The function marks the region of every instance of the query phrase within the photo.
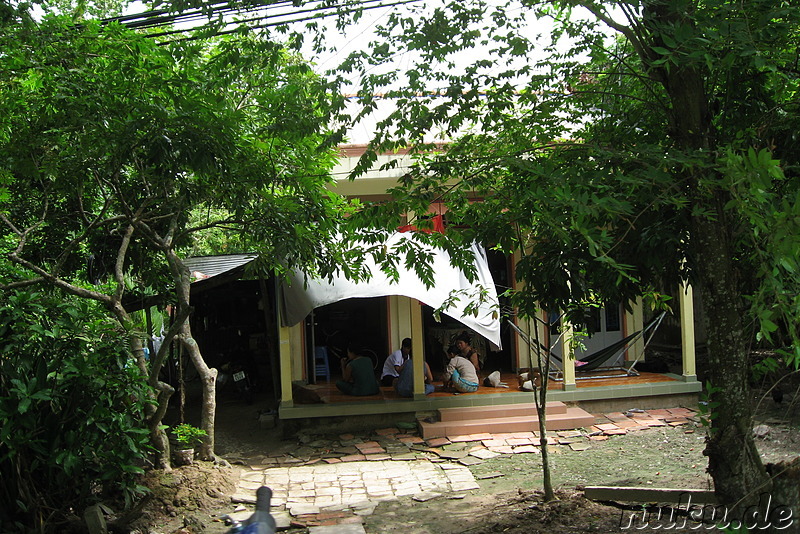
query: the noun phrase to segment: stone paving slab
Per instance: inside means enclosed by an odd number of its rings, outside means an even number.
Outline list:
[[[368,500],[383,500],[406,496],[425,491],[435,491],[448,492],[479,488],[471,472],[466,466],[449,464],[434,464],[425,460],[394,461],[390,460],[344,462],[332,464],[324,463],[294,467],[276,467],[242,473],[236,493],[237,502],[253,502],[256,488],[262,484],[273,488],[273,503],[274,507],[285,506],[294,516],[317,512],[307,511],[333,506],[353,506]]]
[[[489,450],[490,449],[478,449],[480,450],[470,451],[470,455],[483,460],[487,460],[499,456],[499,454]]]
[[[308,534],[367,534],[362,524],[352,524],[342,523],[334,525],[312,526],[308,527]]]
[[[263,484],[273,489],[273,514],[283,514],[282,518],[296,517],[292,522],[307,526],[309,534],[360,534],[364,532],[359,516],[371,514],[379,502],[429,494],[464,497],[465,492],[481,488],[467,466],[502,455],[539,453],[539,440],[535,432],[481,433],[424,440],[411,428],[401,431],[394,428],[383,428],[366,435],[342,434],[337,439],[317,439],[313,436],[295,445],[255,458],[241,474],[232,502],[254,504],[255,490]],[[588,449],[591,441],[608,440],[608,436],[643,430],[656,426],[676,426],[691,423],[696,412],[686,408],[643,410],[633,408],[627,411],[595,415],[595,425],[588,429],[547,432],[547,445],[559,445],[580,451]]]

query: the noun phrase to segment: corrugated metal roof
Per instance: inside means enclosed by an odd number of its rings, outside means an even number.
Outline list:
[[[184,259],[184,263],[194,275],[196,272],[195,279],[204,279],[220,275],[244,265],[255,259],[258,256],[254,254],[231,254],[227,255],[195,257]]]

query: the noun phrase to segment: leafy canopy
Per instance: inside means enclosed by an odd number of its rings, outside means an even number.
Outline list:
[[[734,241],[738,276],[743,283],[756,329],[766,338],[777,329],[792,338],[800,311],[797,248],[798,163],[796,45],[799,13],[783,3],[765,0],[747,5],[723,1],[702,2],[606,3],[466,2],[409,6],[407,14],[395,14],[379,27],[371,53],[353,54],[342,68],[362,73],[364,107],[374,107],[374,93],[392,98],[393,112],[379,126],[368,154],[354,173],[365,172],[380,152],[407,145],[417,152],[419,164],[392,193],[399,206],[373,208],[387,218],[409,209],[424,214],[430,202],[446,202],[449,221],[462,228],[457,239],[476,238],[508,252],[523,251],[516,273],[527,285],[515,298],[523,313],[532,313],[538,306],[567,308],[574,302],[627,300],[645,292],[668,290],[682,280],[696,281],[698,243],[693,239],[693,220],[723,217]],[[693,108],[679,98],[673,85],[683,71],[697,74],[698,85],[688,89],[706,112],[693,118]],[[429,132],[441,132],[450,140],[445,151],[430,144]],[[408,69],[399,69],[395,58],[414,53],[422,59]],[[689,120],[708,118],[703,129],[686,126]],[[535,36],[540,21],[549,21],[548,34]]]
[[[328,86],[299,59],[278,45],[247,34],[207,44],[196,41],[160,46],[157,42],[115,25],[87,24],[78,28],[54,18],[45,20],[34,32],[6,33],[3,44],[6,51],[0,119],[0,208],[4,216],[5,245],[25,272],[10,273],[19,281],[32,275],[76,276],[96,282],[111,274],[121,258],[127,271],[132,264],[141,283],[155,285],[167,276],[166,265],[152,258],[167,246],[178,250],[192,246],[194,235],[215,227],[239,233],[242,246],[261,253],[265,266],[334,263],[335,255],[320,255],[324,243],[335,230],[345,203],[325,190],[335,154],[325,147]]]

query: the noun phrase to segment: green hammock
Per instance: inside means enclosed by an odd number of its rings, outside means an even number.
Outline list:
[[[599,350],[576,359],[576,372],[587,372],[594,371],[605,363],[625,350],[640,337],[644,336],[650,329],[653,329],[645,343],[647,345],[664,317],[666,312],[662,312],[647,323],[643,328],[612,344]],[[511,325],[523,338],[531,346],[538,345],[539,349],[563,367],[563,360],[548,348],[534,340],[530,340],[528,335],[523,332],[515,325],[509,321]],[[627,369],[618,367],[608,369],[624,369],[629,376],[638,375],[634,367],[639,357]],[[598,376],[594,376],[591,378],[604,378]],[[555,373],[561,373],[560,369]]]

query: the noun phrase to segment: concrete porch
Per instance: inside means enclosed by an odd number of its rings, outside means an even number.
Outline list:
[[[476,393],[455,394],[444,391],[441,382],[435,383],[436,391],[430,395],[419,398],[400,398],[392,388],[382,387],[379,396],[353,397],[341,394],[336,388],[334,382],[325,382],[309,387],[323,399],[323,404],[280,403],[279,416],[282,420],[409,414],[422,412],[434,412],[442,408],[475,407],[533,403],[533,393],[520,391],[517,386],[516,375],[504,374],[501,380],[510,386],[506,388],[480,387]],[[674,374],[640,373],[640,376],[624,376],[600,379],[590,378],[576,381],[576,387],[564,389],[563,382],[550,381],[548,385],[548,402],[557,401],[578,406],[590,412],[605,411],[619,411],[634,408],[649,409],[679,406],[696,407],[702,383]]]

